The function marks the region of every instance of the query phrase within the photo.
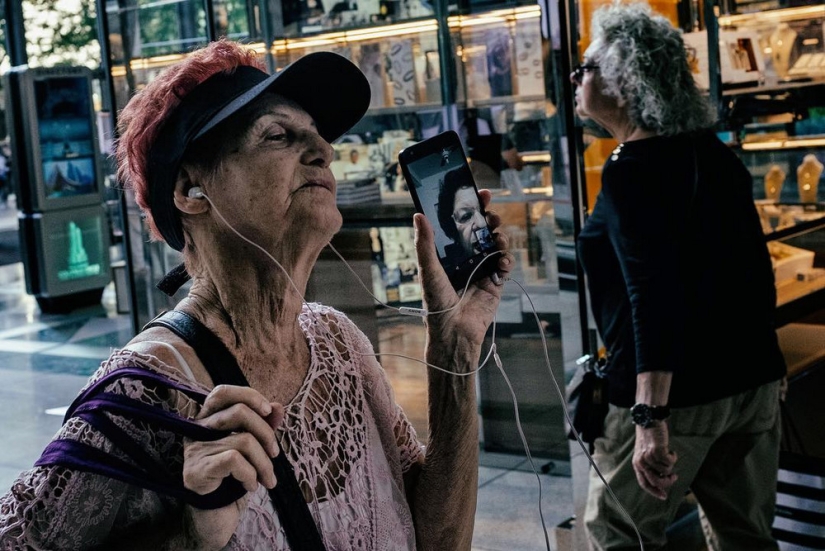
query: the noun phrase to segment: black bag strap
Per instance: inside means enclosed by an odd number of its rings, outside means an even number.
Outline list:
[[[285,532],[288,543],[293,551],[325,551],[324,544],[291,466],[283,452],[272,459],[277,485],[268,491]],[[185,341],[193,348],[209,373],[215,385],[222,384],[241,386],[250,386],[237,363],[236,359],[217,336],[198,320],[182,311],[172,310],[163,313],[145,325],[144,330],[151,327],[165,327]]]

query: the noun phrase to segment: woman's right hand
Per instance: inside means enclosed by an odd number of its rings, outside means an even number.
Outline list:
[[[268,402],[259,392],[249,387],[218,385],[208,395],[196,419],[197,423],[203,426],[233,433],[225,438],[211,442],[195,441],[188,439],[184,442],[183,482],[185,487],[201,495],[207,494],[217,489],[223,479],[230,475],[241,483],[248,492],[256,491],[259,483],[268,488],[273,488],[276,482],[271,459],[281,452],[275,436],[275,431],[283,421],[284,413],[282,405]],[[245,498],[225,507],[212,510],[202,510],[190,507],[191,522],[199,547],[219,549],[226,545],[236,529],[245,506]]]

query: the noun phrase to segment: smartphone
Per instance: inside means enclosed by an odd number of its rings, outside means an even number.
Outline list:
[[[498,263],[496,259],[488,257],[498,251],[491,231],[487,224],[486,217],[466,156],[457,133],[453,131],[447,131],[403,149],[399,154],[399,164],[415,204],[416,210],[427,217],[435,231],[435,242],[438,256],[455,290],[463,289],[468,283],[495,273]]]

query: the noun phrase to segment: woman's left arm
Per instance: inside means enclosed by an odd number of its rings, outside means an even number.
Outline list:
[[[459,376],[428,368],[429,436],[423,463],[407,477],[409,498],[414,519],[418,546],[423,550],[436,549],[469,550],[471,546],[477,493],[478,459],[478,424],[474,374]],[[417,213],[414,220],[416,245],[425,306],[431,312],[450,310],[444,313],[427,315],[427,363],[457,373],[468,374],[477,368],[485,335],[494,318],[501,296],[503,286],[486,277],[471,285],[462,300],[452,287],[436,255],[432,227],[423,215]],[[488,261],[497,263],[500,279],[504,281],[513,263],[512,255],[506,252],[508,244],[506,236],[495,233],[498,248],[505,253]],[[488,223],[493,229],[500,224],[500,218],[488,211]],[[485,190],[480,193],[485,207],[490,203],[490,193]]]
[[[636,439],[632,462],[639,485],[648,493],[661,500],[667,499],[670,489],[679,477],[674,472],[674,467],[678,459],[678,455],[669,448],[669,429],[667,420],[657,421],[650,427],[636,426]],[[672,377],[672,373],[664,371],[649,371],[637,374],[636,403],[642,403],[653,406],[667,406]]]

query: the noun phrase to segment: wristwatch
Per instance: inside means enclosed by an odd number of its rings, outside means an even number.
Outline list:
[[[637,403],[630,410],[632,422],[636,425],[646,428],[653,426],[656,421],[661,421],[667,419],[670,414],[670,408],[667,406],[653,406],[642,403]]]

